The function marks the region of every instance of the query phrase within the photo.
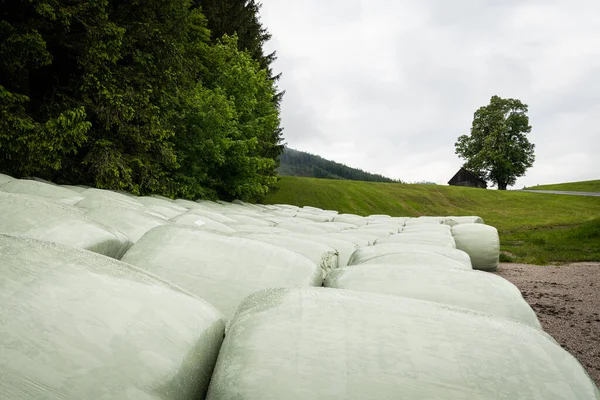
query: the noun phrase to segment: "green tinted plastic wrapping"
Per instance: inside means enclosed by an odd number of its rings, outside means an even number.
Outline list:
[[[532,326],[541,330],[540,324],[535,313],[523,298],[519,290],[510,282],[498,276],[480,271],[471,271],[456,269],[430,266],[426,268],[415,266],[404,266],[400,268],[396,265],[376,264],[378,265],[358,265],[333,271],[327,276],[324,286],[334,288],[354,290],[407,297],[467,308],[477,311],[515,320]]]
[[[338,214],[333,217],[333,221],[336,222],[342,222],[360,226],[363,225],[367,225],[369,221],[366,217],[361,216],[353,214]]]
[[[199,399],[205,396],[224,333],[224,320],[222,314],[209,304],[135,267],[94,253],[30,239],[0,235],[0,398],[4,400],[45,399],[127,399],[135,400]]]
[[[403,232],[383,238],[380,238],[375,242],[376,244],[389,243],[418,244],[431,245],[452,248],[456,248],[455,240],[452,236],[445,233],[425,231],[403,231]]]
[[[1,186],[2,185],[16,179],[8,175],[0,173],[0,191],[2,191]]]
[[[440,255],[461,263],[468,269],[472,269],[471,261],[469,255],[463,251],[452,248],[438,246],[415,244],[391,243],[385,243],[372,246],[356,249],[348,261],[348,265],[353,265],[369,263],[373,264],[378,263],[390,263],[395,260],[400,261],[406,259],[405,254],[410,253],[414,253],[418,254],[429,253]]]
[[[347,265],[349,259],[353,253],[358,247],[357,245],[349,241],[340,239],[336,239],[327,235],[308,235],[291,232],[280,234],[283,236],[296,237],[315,242],[324,244],[333,248],[338,252],[338,267],[342,267]]]
[[[92,188],[89,188],[79,194],[85,198],[75,205],[80,208],[87,209],[106,207],[130,208],[139,209],[144,206],[134,197],[112,191]]]
[[[171,219],[188,211],[188,209],[177,205],[174,202],[160,198],[148,196],[141,197],[137,197],[137,201],[144,205],[144,208],[161,214],[167,218]]]
[[[335,249],[325,244],[316,242],[306,239],[290,236],[275,234],[247,233],[239,233],[235,236],[245,237],[267,243],[296,252],[306,257],[312,261],[323,270],[324,276],[332,270],[338,268],[338,254]]]
[[[1,189],[6,192],[19,194],[30,195],[45,198],[60,203],[73,205],[84,198],[78,193],[72,190],[52,184],[40,182],[32,180],[26,180],[16,179],[2,185]]]
[[[471,258],[473,268],[486,271],[493,271],[497,269],[499,264],[499,257],[500,245],[499,236],[496,228],[488,225],[477,223],[471,224],[461,224],[453,226],[452,231],[457,248],[466,252]]]
[[[123,261],[136,265],[184,288],[213,305],[230,318],[244,298],[255,291],[270,287],[313,286],[322,286],[323,274],[320,268],[307,258],[295,252],[266,243],[238,237],[225,236],[186,227],[165,225],[150,230],[124,255]]]
[[[200,216],[194,213],[187,212],[170,219],[171,222],[178,225],[191,226],[195,227],[199,229],[204,230],[226,234],[232,234],[237,231],[231,227],[224,224],[203,216]]]
[[[84,216],[82,210],[72,206],[63,206],[29,196],[0,192],[0,233],[54,242],[69,246],[88,250],[119,259],[132,244],[126,236],[111,227],[97,222]]]
[[[534,400],[598,400],[600,394],[578,361],[543,332],[524,324],[464,309],[413,299],[328,288],[267,289],[246,299],[230,323],[211,382],[207,399],[212,400],[233,399],[254,400],[357,399],[463,400],[470,399],[503,400],[521,399]]]
[[[145,212],[143,208],[139,209],[112,207],[100,207],[87,210],[85,214],[88,218],[112,227],[127,236],[130,241],[134,243],[138,241],[146,232],[155,227],[167,223],[166,219],[158,217],[147,212]]]

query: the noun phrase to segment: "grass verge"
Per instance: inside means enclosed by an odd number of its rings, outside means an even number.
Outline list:
[[[591,192],[600,192],[600,180],[591,180],[589,181],[585,181],[565,183],[554,184],[533,186],[525,189],[529,190],[547,190],[568,191]]]
[[[280,190],[271,194],[264,200],[265,204],[292,204],[300,206],[307,205],[361,215],[386,214],[396,216],[445,215],[477,215],[482,217],[486,223],[496,227],[500,233],[501,249],[505,254],[502,259],[509,261],[541,264],[580,261],[600,261],[600,198],[590,197],[507,191],[500,191],[448,186],[365,182],[293,177],[281,177],[279,184]]]

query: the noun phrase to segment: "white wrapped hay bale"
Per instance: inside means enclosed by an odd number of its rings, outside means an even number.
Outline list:
[[[179,225],[191,226],[203,230],[215,232],[225,234],[232,234],[238,231],[235,229],[229,226],[213,220],[207,217],[200,216],[190,211],[170,219],[171,223]]]
[[[421,251],[416,250],[408,252],[383,254],[363,260],[360,264],[354,264],[348,265],[383,264],[395,265],[399,268],[408,267],[415,267],[423,269],[438,268],[444,268],[468,270],[472,271],[472,267],[463,262],[457,260],[450,255],[428,251]]]
[[[0,173],[0,186],[13,180],[15,180],[16,179],[8,175]],[[1,191],[1,187],[0,189]]]
[[[414,224],[410,225],[404,226],[401,232],[404,233],[410,233],[414,232],[421,233],[427,233],[431,232],[436,233],[452,236],[451,230],[451,226],[442,224]]]
[[[365,247],[357,249],[351,256],[347,265],[355,265],[367,263],[368,261],[373,260],[373,263],[391,262],[402,259],[406,253],[416,253],[420,254],[427,253],[435,253],[447,257],[465,265],[470,270],[472,267],[469,255],[463,251],[457,249],[445,247],[415,244],[389,243],[385,244],[378,244],[374,246]]]
[[[381,223],[383,224],[371,224],[359,227],[360,230],[363,231],[369,232],[370,231],[377,232],[381,232],[384,230],[388,232],[390,234],[395,234],[401,232],[403,228],[403,226],[398,224],[385,224]]]
[[[338,268],[338,253],[336,249],[325,244],[312,241],[306,238],[302,238],[277,234],[271,234],[244,232],[240,232],[235,235],[267,243],[299,253],[314,262],[317,266],[323,270],[324,276],[332,270]]]
[[[171,201],[159,198],[148,196],[138,197],[137,199],[144,207],[144,209],[161,214],[167,218],[173,218],[182,214],[188,211],[188,209],[177,205]]]
[[[553,341],[549,335],[527,325],[469,310],[420,300],[337,289],[317,288],[265,290],[246,299],[231,322],[219,356],[206,399],[214,400],[235,398],[249,400],[278,399],[294,400],[317,399],[433,399],[456,400],[474,399],[585,400],[600,399],[600,393],[577,360]]]
[[[255,291],[269,287],[308,286],[321,286],[323,277],[322,270],[307,258],[295,252],[263,242],[243,238],[220,235],[182,226],[164,225],[153,229],[144,235],[123,257],[123,261],[140,267],[182,287],[213,305],[229,319],[245,296]]]
[[[140,399],[151,400],[204,398],[223,337],[224,321],[222,314],[209,304],[130,265],[92,253],[46,242],[0,235],[0,263],[2,267],[0,283],[0,350],[0,397],[4,400],[39,399]]]
[[[56,204],[30,196],[0,192],[0,233],[53,242],[102,254],[119,259],[131,245],[131,241],[123,234],[111,227],[97,222],[83,215],[83,210],[70,206]]]
[[[476,223],[483,224],[484,222],[482,218],[478,216],[448,216],[444,222],[444,223],[452,226],[455,225],[463,224],[468,223]]]
[[[232,214],[226,214],[227,217],[233,219],[235,222],[225,224],[235,227],[235,225],[244,225],[267,226],[273,226],[276,224],[264,218],[246,215],[244,214],[230,213]]]
[[[106,207],[134,208],[139,209],[143,207],[142,203],[141,203],[134,198],[123,194],[111,191],[92,188],[89,188],[79,194],[85,198],[76,204],[77,207],[87,209]]]
[[[422,232],[405,231],[385,238],[381,238],[376,241],[376,244],[391,243],[414,244],[432,245],[452,248],[456,248],[456,244],[452,235],[436,232]]]
[[[313,223],[309,221],[301,223],[295,222],[289,222],[281,222],[274,225],[278,228],[286,230],[303,234],[314,234],[319,235],[328,233],[328,230],[317,223]]]
[[[283,233],[284,236],[296,237],[327,245],[335,249],[338,255],[338,267],[343,267],[347,265],[351,256],[358,247],[357,245],[349,241],[332,237],[328,235],[309,235],[292,232]]]
[[[319,223],[326,222],[331,222],[333,219],[334,215],[325,213],[302,212],[298,212],[295,216],[295,218],[300,218]]]
[[[291,233],[288,230],[277,227],[267,226],[245,225],[241,225],[235,224],[237,225],[231,225],[232,229],[235,229],[235,232],[244,233],[242,232],[251,233],[275,234]]]
[[[239,223],[239,222],[232,218],[220,213],[213,210],[207,210],[199,208],[193,208],[189,209],[188,213],[196,215],[200,217],[206,217],[210,219],[226,225],[232,224]]]
[[[404,266],[400,268],[396,265],[379,264],[375,265],[358,265],[332,271],[326,278],[324,286],[334,288],[353,290],[406,297],[467,308],[473,310],[515,320],[541,330],[541,327],[535,313],[523,298],[519,290],[508,281],[498,276],[479,271],[475,271],[438,267],[423,268],[418,266]]]
[[[499,236],[496,228],[484,224],[477,223],[473,224],[463,224],[452,226],[452,232],[457,248],[466,252],[470,256],[472,263],[474,269],[489,271],[493,271],[497,269],[499,264],[499,255],[500,247]]]
[[[125,235],[133,243],[137,242],[146,232],[155,227],[167,223],[167,220],[155,216],[141,210],[131,209],[130,208],[103,207],[86,210],[85,216],[95,221],[112,227]]]
[[[377,235],[372,234],[368,232],[359,232],[357,228],[356,230],[344,230],[339,232],[331,233],[327,236],[338,239],[349,241],[355,244],[360,247],[364,247],[373,245],[379,238]]]
[[[334,222],[342,222],[351,224],[359,226],[366,225],[370,222],[364,217],[358,215],[352,214],[339,214],[334,216],[333,221]]]
[[[78,193],[72,190],[52,184],[31,180],[14,179],[2,184],[1,189],[6,192],[11,193],[35,196],[61,203],[69,205],[74,205],[84,198]]]

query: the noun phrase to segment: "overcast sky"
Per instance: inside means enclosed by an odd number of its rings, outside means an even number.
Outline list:
[[[281,108],[285,139],[289,146],[372,172],[411,182],[428,181],[445,184],[463,163],[453,151],[457,137],[469,132],[475,109],[488,103],[492,95],[517,98],[529,105],[530,124],[534,127],[528,139],[535,144],[536,161],[526,175],[518,179],[515,187],[600,178],[600,0],[411,0],[262,0],[261,20],[273,36],[267,47],[278,51],[274,71],[284,73],[278,86],[287,91]]]

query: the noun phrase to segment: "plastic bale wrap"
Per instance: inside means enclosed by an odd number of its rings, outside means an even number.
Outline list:
[[[439,224],[414,224],[403,227],[402,232],[405,233],[414,233],[412,232],[421,233],[430,233],[430,232],[438,234],[443,234],[447,235],[452,236],[451,230],[451,226],[447,225]]]
[[[81,193],[90,188],[86,186],[67,185],[60,185],[60,187],[71,190],[77,193]]]
[[[168,221],[140,210],[128,208],[106,207],[88,209],[85,215],[95,221],[110,226],[124,234],[133,243],[137,242],[146,232],[155,227],[168,223]]]
[[[296,252],[306,257],[315,263],[318,267],[322,269],[324,276],[334,269],[338,268],[338,253],[336,249],[325,244],[301,238],[276,234],[249,233],[239,233],[235,236],[245,237],[267,243]]]
[[[225,234],[232,234],[236,232],[236,229],[206,217],[197,215],[195,213],[187,212],[171,219],[170,222],[179,225],[192,226],[202,230],[210,231]]]
[[[312,234],[319,235],[328,233],[328,230],[319,226],[320,224],[308,222],[304,223],[300,223],[293,221],[295,222],[285,222],[277,223],[276,226],[277,228],[299,233],[304,234]]]
[[[78,193],[72,190],[52,184],[29,180],[15,179],[1,185],[1,189],[6,192],[11,193],[36,196],[57,202],[69,205],[74,205],[84,198]]]
[[[399,233],[403,230],[403,226],[399,224],[382,223],[380,224],[371,224],[364,226],[360,227],[359,231],[363,231],[367,232],[371,231],[376,232],[383,231],[387,231],[388,234],[394,234]]]
[[[273,289],[254,294],[244,301],[230,325],[220,353],[207,396],[209,400],[232,399],[258,400],[271,399],[357,399],[433,399],[456,400],[475,399],[498,400],[517,399],[540,400],[599,400],[600,393],[577,360],[543,332],[524,324],[460,308],[407,298],[327,288]]]
[[[236,221],[232,223],[225,223],[235,228],[235,225],[245,225],[266,226],[274,226],[274,223],[265,219],[259,218],[253,216],[249,216],[242,214],[227,214],[226,216]]]
[[[442,222],[445,224],[453,226],[456,225],[468,223],[476,223],[483,224],[484,222],[482,218],[478,216],[449,216]]]
[[[111,227],[97,222],[84,216],[82,210],[72,206],[59,205],[29,196],[0,192],[0,233],[53,242],[77,248],[84,249],[118,259],[125,253],[132,243],[125,235]]]
[[[488,271],[494,271],[498,268],[500,245],[498,233],[496,228],[484,224],[477,223],[473,224],[461,224],[452,227],[452,232],[457,248],[466,252],[471,258],[472,264],[474,269]]]
[[[290,231],[282,228],[269,226],[244,225],[239,225],[231,225],[232,229],[235,229],[236,232],[243,233],[243,232],[250,233],[276,234],[290,233]]]
[[[370,260],[374,260],[373,262],[380,263],[381,260],[386,259],[392,261],[398,259],[402,259],[403,255],[409,253],[432,253],[441,255],[447,257],[463,264],[469,269],[473,268],[468,254],[461,250],[445,247],[414,244],[389,243],[385,244],[378,244],[374,246],[365,247],[357,249],[351,256],[347,265],[357,265],[365,263]]]
[[[281,234],[285,236],[296,237],[318,243],[322,243],[335,249],[338,255],[338,267],[343,267],[347,265],[351,256],[358,247],[356,244],[346,240],[334,238],[328,235],[309,235],[292,232],[288,232]]]
[[[186,227],[165,225],[155,228],[144,235],[123,257],[123,261],[136,265],[180,286],[212,304],[229,318],[233,315],[237,307],[245,297],[255,291],[269,287],[310,286],[321,286],[323,278],[322,270],[307,258],[295,252],[263,242],[237,237],[224,236]]]
[[[456,248],[455,240],[452,235],[448,235],[443,233],[429,232],[413,232],[409,231],[407,232],[403,231],[401,233],[378,239],[375,244],[391,243],[420,244],[440,246],[450,248]]]
[[[300,212],[298,212],[295,216],[295,218],[300,218],[309,220],[315,222],[319,223],[324,222],[332,222],[334,215],[325,213]]]
[[[130,265],[92,253],[45,242],[0,235],[0,262],[1,268],[0,291],[0,396],[3,400],[39,399],[136,399],[151,400],[204,398],[223,337],[224,317],[211,305]]]
[[[335,231],[350,230],[358,228],[358,225],[351,224],[347,223],[337,222],[328,222],[326,225],[331,228],[335,228]]]
[[[76,206],[83,209],[88,209],[106,207],[111,207],[130,208],[139,209],[144,208],[142,204],[134,198],[126,195],[106,190],[104,190],[89,188],[79,194],[85,198],[77,203]]]
[[[416,266],[404,266],[400,268],[396,265],[379,264],[377,265],[360,265],[339,269],[331,272],[327,277],[323,286],[327,287],[407,297],[467,308],[473,310],[515,320],[538,329],[542,329],[535,313],[523,298],[519,290],[508,281],[498,276],[479,271],[471,271],[448,268],[433,267],[423,268]]]
[[[353,214],[339,214],[334,216],[333,221],[334,222],[342,222],[351,224],[359,226],[366,225],[370,222],[365,217]]]
[[[144,209],[159,213],[170,219],[180,215],[188,211],[188,209],[177,205],[171,201],[149,196],[145,196],[143,197],[138,197],[137,199],[144,207]]]
[[[472,267],[447,255],[426,251],[412,251],[412,252],[384,254],[363,260],[361,264],[353,264],[351,265],[380,264],[384,264],[395,265],[399,268],[406,267],[415,267],[427,270],[431,268],[445,268],[467,270],[472,271]]]
[[[332,234],[332,236],[343,239],[346,238],[362,247],[365,246],[370,246],[374,244],[380,238],[377,234],[367,231],[363,231],[359,229],[353,230],[345,230]]]
[[[395,228],[383,227],[375,227],[371,225],[367,225],[367,226],[356,229],[356,233],[362,234],[366,233],[370,235],[377,236],[378,238],[382,238],[390,236],[390,235],[398,233],[398,228],[394,229]]]
[[[0,186],[13,180],[15,180],[16,179],[8,175],[0,173]]]

